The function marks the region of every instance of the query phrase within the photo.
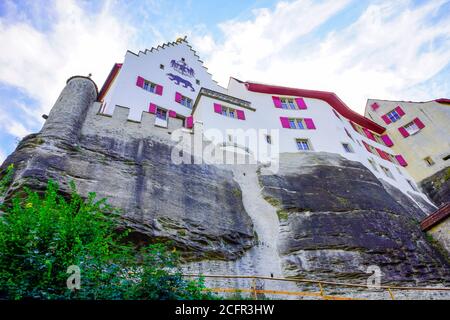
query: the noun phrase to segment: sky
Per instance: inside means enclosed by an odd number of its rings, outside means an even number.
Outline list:
[[[234,0],[224,1],[202,0],[91,0],[0,0],[0,163],[14,150],[21,138],[30,133],[39,131],[44,121],[41,116],[48,113],[70,76],[91,74],[94,81],[101,88],[114,62],[122,62],[127,49],[136,52],[185,36],[219,84],[226,87],[230,75],[239,79],[302,88],[334,92],[354,110],[363,114],[367,98],[416,101],[426,101],[450,96],[450,0],[385,0],[375,1],[353,0],[298,0],[286,1],[264,0]]]

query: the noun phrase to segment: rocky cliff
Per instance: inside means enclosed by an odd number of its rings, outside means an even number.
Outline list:
[[[367,266],[378,265],[384,273],[382,282],[428,285],[449,282],[449,262],[425,238],[418,223],[432,208],[424,199],[414,199],[386,182],[380,181],[366,168],[359,163],[347,160],[338,155],[326,153],[302,153],[281,155],[280,170],[275,174],[260,165],[236,166],[224,166],[201,164],[174,164],[171,157],[176,144],[169,138],[176,127],[182,127],[181,120],[170,120],[168,129],[154,127],[154,115],[144,114],[141,123],[128,121],[126,108],[117,107],[112,117],[96,114],[100,106],[95,103],[96,87],[90,79],[75,76],[68,83],[52,110],[41,132],[26,136],[0,168],[0,172],[13,162],[16,169],[9,197],[26,186],[41,191],[49,178],[57,181],[64,192],[69,192],[68,183],[73,180],[82,196],[94,191],[122,211],[122,225],[132,228],[131,238],[137,242],[171,241],[185,254],[187,271],[195,272],[250,275],[297,276],[330,280],[345,279],[367,279]],[[291,285],[282,282],[277,289],[289,289]],[[183,129],[185,135],[192,135],[192,131]],[[233,285],[243,287],[237,280]]]
[[[422,189],[433,201],[435,203],[439,206],[448,202],[450,202],[450,167],[447,167],[428,178],[420,182],[420,185]]]
[[[387,183],[380,182],[372,173],[359,163],[347,160],[337,155],[322,153],[283,154],[279,172],[275,175],[262,171],[260,179],[266,199],[277,207],[280,224],[280,233],[279,248],[285,273],[291,276],[325,279],[340,279],[367,278],[366,270],[369,265],[379,266],[383,273],[383,281],[391,283],[402,282],[427,283],[440,282],[444,279],[449,279],[448,263],[427,241],[419,226],[419,221],[426,215],[421,207],[409,197]]]

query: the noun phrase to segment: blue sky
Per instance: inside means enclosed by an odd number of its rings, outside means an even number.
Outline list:
[[[18,141],[25,135],[39,130],[43,122],[41,115],[49,111],[68,78],[73,75],[92,73],[95,81],[101,86],[113,63],[121,61],[127,49],[138,51],[185,36],[203,60],[215,79],[225,87],[229,77],[335,92],[356,111],[362,113],[367,98],[426,101],[441,97],[450,97],[450,0],[399,0],[393,1],[329,0],[296,0],[286,1],[264,0],[231,1],[193,0],[135,0],[131,1],[97,0],[93,1],[3,0],[0,4],[0,64],[0,162],[13,151]]]

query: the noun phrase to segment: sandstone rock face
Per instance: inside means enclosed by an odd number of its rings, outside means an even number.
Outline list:
[[[430,198],[435,204],[439,206],[448,202],[450,202],[450,167],[447,167],[428,178],[423,180],[420,184],[421,187],[424,191]]]
[[[398,190],[393,190],[391,186],[388,193],[382,183],[364,167],[358,163],[347,160],[337,155],[322,153],[283,154],[280,164],[280,170],[276,175],[261,171],[260,180],[266,199],[277,207],[280,224],[279,249],[284,270],[287,275],[332,280],[367,279],[367,267],[371,265],[379,266],[383,274],[382,282],[397,283],[441,283],[449,280],[450,272],[448,263],[435,248],[428,243],[419,226],[419,221],[426,215],[416,203]]]
[[[96,192],[99,198],[107,197],[109,203],[122,211],[123,225],[132,228],[131,237],[138,242],[171,241],[190,259],[211,258],[234,260],[253,244],[253,225],[242,204],[242,196],[239,186],[233,179],[233,171],[209,165],[172,164],[171,155],[174,145],[169,138],[162,139],[163,133],[144,136],[115,134],[112,130],[102,130],[97,123],[97,130],[82,127],[97,119],[93,116],[97,111],[93,109],[94,87],[85,79],[72,79],[63,92],[41,132],[24,138],[14,153],[7,158],[1,169],[14,162],[16,170],[13,185],[10,194],[26,185],[35,191],[44,189],[49,178],[57,182],[64,192],[69,192],[69,182],[74,181],[80,193],[85,197],[90,192]],[[125,121],[117,127],[122,130],[126,125],[137,126]],[[105,117],[105,126],[109,125],[108,120],[114,121]],[[82,108],[83,104],[89,105],[90,109]],[[164,137],[170,137],[165,128]],[[85,123],[86,112],[90,118]],[[65,118],[63,110],[69,110]]]

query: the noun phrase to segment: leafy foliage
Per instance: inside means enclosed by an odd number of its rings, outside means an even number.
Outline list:
[[[44,196],[26,189],[26,198],[13,198],[12,203],[0,218],[0,298],[13,299],[33,298],[38,299],[207,299],[214,298],[210,293],[204,293],[203,279],[190,281],[183,278],[178,266],[179,258],[176,252],[169,250],[164,244],[154,244],[139,250],[124,240],[127,233],[117,234],[117,211],[106,203],[105,199],[97,201],[95,193],[90,193],[86,200],[78,195],[73,184],[70,199],[66,199],[58,193],[58,185],[50,180]],[[67,268],[74,265],[81,269],[81,281],[79,290],[68,289],[66,283],[69,276]]]

